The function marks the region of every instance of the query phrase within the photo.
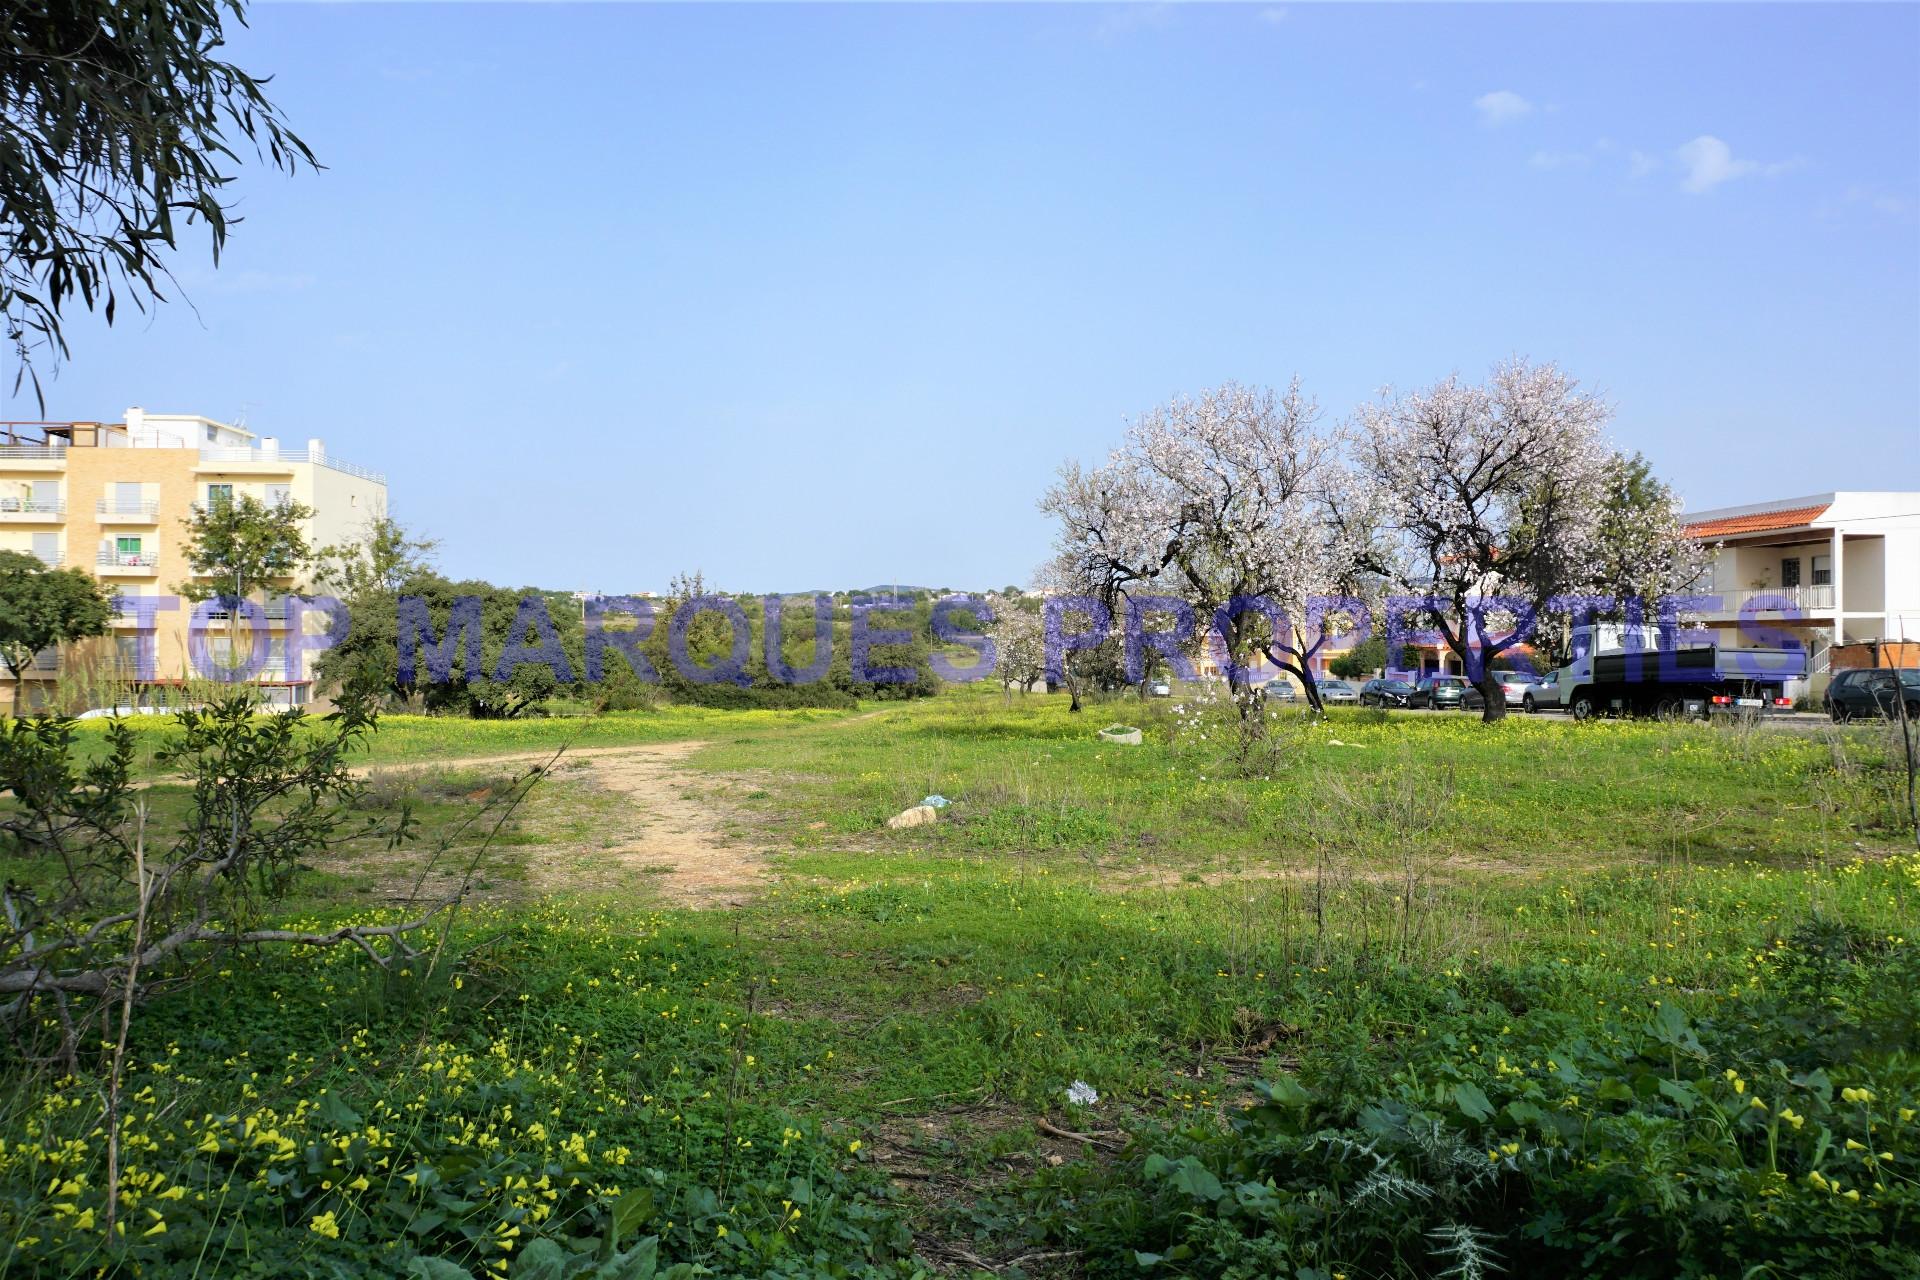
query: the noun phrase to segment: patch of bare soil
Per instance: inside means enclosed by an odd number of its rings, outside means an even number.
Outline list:
[[[533,895],[561,892],[626,892],[640,886],[676,905],[704,907],[740,905],[760,887],[766,850],[737,834],[740,824],[725,799],[726,781],[706,778],[685,769],[682,762],[707,744],[700,742],[673,742],[622,747],[581,748],[567,752],[553,763],[553,777],[580,781],[621,797],[629,803],[624,821],[599,846],[537,845],[528,847],[527,891]],[[392,766],[396,771],[449,766],[463,770],[491,766],[536,767],[554,759],[549,752],[454,758],[444,762]]]
[[[989,1243],[961,1233],[950,1211],[1042,1166],[1058,1166],[1079,1159],[1108,1159],[1123,1146],[1123,1136],[1116,1130],[1079,1131],[986,1098],[970,1104],[960,1102],[926,1114],[882,1118],[872,1130],[871,1149],[874,1157],[908,1205],[915,1236],[915,1252],[949,1275],[999,1274],[1016,1267],[1032,1277],[1076,1275],[1076,1250],[997,1250]]]

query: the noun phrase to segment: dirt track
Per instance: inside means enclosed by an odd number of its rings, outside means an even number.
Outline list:
[[[644,884],[677,906],[738,906],[760,887],[765,850],[728,832],[730,814],[719,796],[723,784],[685,769],[681,762],[708,744],[691,741],[616,747],[579,748],[565,752],[553,766],[554,776],[580,781],[629,799],[632,822],[623,828],[618,842],[606,847],[533,846],[527,870],[530,890],[538,895],[561,891],[622,891]],[[494,766],[533,768],[554,759],[552,752],[522,752],[379,767],[363,771],[369,774],[444,768],[464,770]]]

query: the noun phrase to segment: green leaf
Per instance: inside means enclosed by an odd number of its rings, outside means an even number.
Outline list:
[[[1485,1121],[1494,1114],[1494,1107],[1483,1091],[1478,1086],[1468,1082],[1462,1082],[1453,1086],[1451,1093],[1454,1101],[1465,1116],[1474,1121]]]
[[[1508,1117],[1523,1127],[1540,1123],[1545,1117],[1545,1113],[1535,1103],[1525,1100],[1516,1100],[1507,1104],[1505,1111]]]
[[[329,1091],[323,1094],[315,1113],[324,1124],[337,1131],[358,1130],[364,1123],[362,1116],[344,1101],[337,1092]]]
[[[652,1217],[655,1209],[655,1199],[651,1189],[644,1187],[627,1192],[614,1204],[608,1225],[612,1241],[617,1248],[620,1241]]]
[[[470,1272],[447,1259],[436,1257],[417,1256],[411,1259],[403,1276],[408,1280],[473,1280]]]
[[[552,1240],[541,1238],[528,1243],[516,1257],[510,1273],[512,1280],[564,1280],[568,1258],[566,1252]]]
[[[1139,1251],[1135,1251],[1134,1256],[1136,1265],[1144,1269],[1157,1265],[1164,1260],[1164,1256],[1160,1254]]]
[[[1606,1101],[1632,1102],[1635,1097],[1633,1090],[1626,1082],[1617,1078],[1611,1077],[1601,1081],[1595,1090],[1596,1098]]]
[[[1652,1021],[1652,1030],[1655,1038],[1661,1042],[1695,1055],[1704,1054],[1704,1050],[1692,1028],[1691,1023],[1684,1010],[1678,1004],[1668,1001],[1661,1004]]]
[[[1659,1085],[1659,1092],[1674,1102],[1682,1111],[1690,1112],[1699,1104],[1699,1097],[1696,1091],[1686,1083],[1662,1079]]]
[[[658,1236],[649,1236],[638,1242],[633,1249],[617,1256],[596,1270],[594,1280],[654,1280],[658,1269]]]
[[[1171,1180],[1174,1186],[1197,1199],[1217,1202],[1225,1193],[1224,1187],[1217,1177],[1196,1157],[1190,1155],[1183,1158],[1172,1166]]]
[[[1305,1107],[1311,1103],[1312,1095],[1291,1075],[1283,1074],[1271,1082],[1263,1081],[1256,1084],[1256,1089],[1273,1103],[1287,1107]]]

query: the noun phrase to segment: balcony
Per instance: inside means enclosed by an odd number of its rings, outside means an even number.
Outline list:
[[[12,497],[0,497],[0,519],[10,523],[55,520],[63,519],[65,512],[65,502],[60,499],[43,499]]]
[[[64,564],[64,553],[60,551],[49,551],[35,550],[29,553],[36,557],[48,568],[58,568]]]
[[[1817,615],[1831,616],[1834,608],[1833,586],[1827,584],[1718,591],[1702,591],[1700,595],[1718,595],[1718,607],[1703,610],[1703,617],[1736,619],[1750,603],[1757,600],[1763,602],[1755,608],[1764,613],[1772,615],[1787,610],[1802,617]]]
[[[266,621],[271,624],[282,624],[287,620],[288,608],[284,598],[264,602],[250,602],[263,613]],[[210,623],[230,621],[232,615],[230,611],[221,607],[217,602],[209,602],[204,618]],[[243,608],[240,612],[243,621],[258,621],[258,617]]]
[[[96,519],[102,522],[138,524],[148,524],[157,523],[159,507],[158,501],[146,501],[124,502],[103,498],[96,501]]]
[[[67,449],[65,442],[42,444],[0,444],[0,470],[22,470],[35,471],[56,470],[64,467]]]
[[[150,575],[156,572],[158,553],[154,550],[143,550],[137,552],[101,549],[96,556],[96,572],[104,573]]]

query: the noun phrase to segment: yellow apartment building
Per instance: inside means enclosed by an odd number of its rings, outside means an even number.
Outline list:
[[[196,606],[188,601],[140,606],[138,596],[178,597],[177,587],[191,578],[184,552],[188,520],[195,507],[246,494],[266,503],[293,500],[313,510],[302,529],[312,548],[357,540],[370,519],[386,514],[385,476],[330,456],[318,438],[296,445],[197,415],[150,414],[134,407],[119,423],[83,422],[0,423],[0,548],[33,554],[50,566],[82,568],[120,597],[112,637],[40,653],[29,676],[27,700],[31,706],[46,705],[64,682],[64,701],[87,700],[86,689],[115,687],[141,697],[134,685],[177,686],[200,671],[189,653],[189,627]],[[254,676],[271,702],[302,706],[311,695],[311,661],[291,672],[285,655],[289,618],[285,595],[305,584],[287,580],[251,596],[266,615],[269,634],[266,663]],[[227,615],[215,613],[205,646],[225,660]],[[151,644],[152,662],[141,672],[142,644]],[[315,618],[306,631],[324,631],[325,618]],[[242,651],[254,643],[243,622]],[[11,680],[0,699],[11,710]]]

